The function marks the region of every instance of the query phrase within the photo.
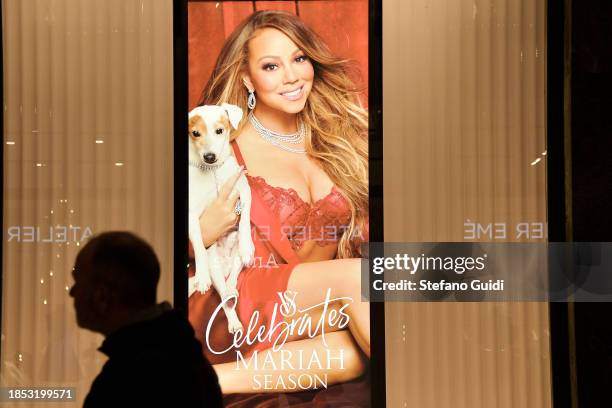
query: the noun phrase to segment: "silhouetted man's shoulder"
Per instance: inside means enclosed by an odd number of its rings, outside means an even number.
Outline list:
[[[221,407],[221,393],[216,375],[213,369],[203,356],[200,342],[195,339],[193,330],[188,321],[176,311],[167,311],[156,318],[132,324],[121,329],[107,337],[100,349],[110,357],[94,382],[84,404],[85,408],[117,406],[135,406],[175,407]]]

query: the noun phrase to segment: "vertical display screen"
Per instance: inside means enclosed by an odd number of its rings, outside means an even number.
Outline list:
[[[189,318],[208,358],[217,371],[227,407],[295,406],[371,406],[369,304],[361,299],[360,272],[361,244],[368,241],[368,1],[317,1],[189,2],[189,235],[190,243],[189,296]]]

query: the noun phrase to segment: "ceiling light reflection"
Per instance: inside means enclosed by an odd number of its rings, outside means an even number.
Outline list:
[[[534,160],[531,164],[533,166],[542,160],[540,159],[542,158],[538,158]]]

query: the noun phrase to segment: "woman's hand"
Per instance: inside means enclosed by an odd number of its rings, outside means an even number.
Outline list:
[[[238,180],[246,172],[241,165],[240,170],[226,181],[220,190],[218,197],[204,210],[199,219],[202,236],[205,247],[208,247],[217,241],[217,239],[230,230],[236,223],[239,217],[234,211],[239,196],[239,192],[233,188]]]

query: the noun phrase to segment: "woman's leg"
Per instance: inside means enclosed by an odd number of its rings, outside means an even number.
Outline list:
[[[307,310],[308,314],[312,315],[313,309],[309,310],[312,306],[321,304],[326,301],[327,289],[331,290],[330,296],[331,300],[341,298],[333,303],[341,303],[340,308],[346,311],[349,317],[349,328],[359,346],[368,357],[370,356],[370,325],[369,302],[361,302],[361,259],[339,259],[337,260],[303,263],[296,266],[292,272],[289,280],[287,290],[297,293],[295,297],[295,305],[299,311]],[[304,313],[299,313],[287,320],[294,319]]]
[[[259,351],[255,361],[252,355],[239,361],[214,365],[214,369],[217,373],[223,394],[265,392],[297,392],[305,390],[298,385],[317,385],[320,389],[322,379],[327,386],[352,380],[363,374],[365,367],[364,357],[360,352],[351,335],[347,330],[341,330],[326,335],[327,347],[323,343],[321,337],[288,342],[279,350],[275,351],[271,349]],[[316,358],[321,364],[312,363],[313,352],[317,354]]]

